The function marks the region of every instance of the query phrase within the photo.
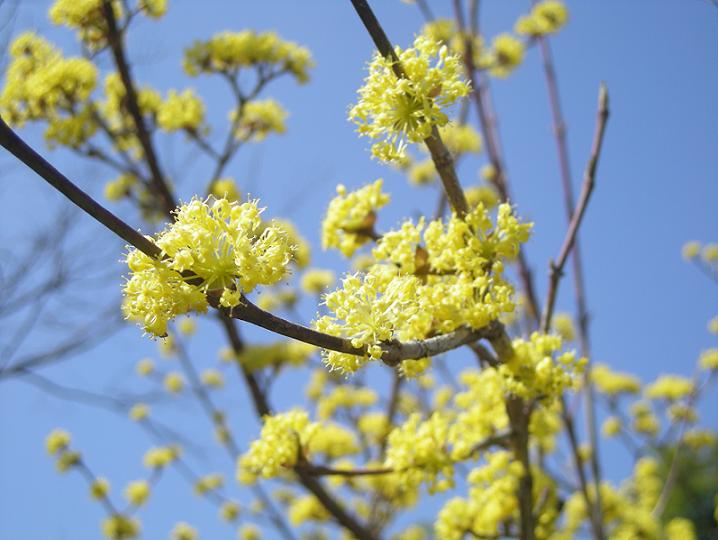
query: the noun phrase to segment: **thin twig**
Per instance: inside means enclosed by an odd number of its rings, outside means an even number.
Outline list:
[[[543,314],[541,327],[544,332],[549,332],[559,283],[563,272],[563,268],[574,244],[575,239],[580,226],[593,190],[595,185],[595,176],[602,145],[606,124],[609,116],[608,93],[606,86],[602,83],[599,90],[597,121],[591,152],[576,210],[573,215],[556,262],[551,262],[548,291],[545,309]]]
[[[172,194],[161,171],[158,159],[151,138],[140,109],[139,102],[130,71],[130,67],[125,56],[123,44],[123,34],[118,28],[111,0],[103,0],[102,8],[108,29],[108,40],[116,66],[126,92],[126,98],[125,102],[137,130],[137,135],[141,145],[152,176],[152,184],[162,203],[164,211],[169,215],[175,209],[176,203]]]

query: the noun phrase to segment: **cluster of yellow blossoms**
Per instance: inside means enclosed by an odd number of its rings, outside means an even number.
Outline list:
[[[383,180],[379,179],[372,183],[349,193],[344,185],[337,186],[337,196],[330,202],[324,219],[322,223],[322,249],[334,248],[338,249],[347,257],[351,257],[357,249],[372,239],[375,235],[374,227],[376,220],[376,211],[386,205],[390,199],[389,195],[381,191]]]
[[[319,318],[315,323],[316,328],[326,333],[349,338],[355,347],[367,347],[368,357],[379,359],[382,353],[381,343],[394,339],[402,341],[421,339],[433,334],[450,332],[464,325],[477,329],[514,310],[513,289],[503,278],[504,262],[516,258],[520,244],[528,239],[532,224],[520,224],[507,203],[498,208],[495,226],[483,205],[479,205],[462,219],[452,216],[446,223],[438,219],[426,225],[422,219],[416,224],[407,220],[399,230],[386,233],[380,239],[373,253],[376,262],[366,272],[348,276],[342,282],[342,287],[325,295],[324,301],[331,314]],[[356,232],[374,224],[374,208],[385,202],[376,196],[381,183],[377,182],[358,191],[375,190],[374,196],[360,205],[346,204],[356,198],[343,192],[331,203],[323,226],[325,246],[339,246],[345,254],[351,255],[359,242],[375,234],[366,232],[358,236]],[[328,350],[325,360],[330,367],[346,372],[354,372],[365,363],[366,358]],[[348,236],[346,230],[355,231]]]
[[[126,256],[131,274],[123,290],[125,297],[123,308],[126,317],[142,324],[146,331],[157,336],[165,336],[168,321],[179,315],[190,311],[205,312],[208,304],[205,294],[212,290],[221,292],[220,303],[227,308],[239,305],[242,293],[250,292],[258,285],[269,285],[283,279],[294,250],[282,230],[275,226],[262,223],[257,202],[231,203],[224,199],[216,200],[213,204],[194,199],[177,210],[175,221],[154,239],[166,258],[158,261],[133,248]]]
[[[47,138],[74,147],[87,139],[95,130],[85,122],[87,100],[95,88],[97,81],[97,69],[93,63],[83,58],[64,58],[59,50],[42,38],[31,32],[26,32],[15,39],[10,48],[11,61],[7,69],[6,83],[0,96],[0,113],[9,123],[21,126],[26,122],[41,119],[48,120]]]
[[[554,0],[545,0],[536,4],[529,15],[524,16],[519,19],[516,24],[515,29],[517,33],[533,37],[555,33],[566,24],[568,17],[568,11],[566,7],[562,2]]]
[[[291,73],[301,84],[309,79],[308,72],[313,65],[310,52],[305,48],[291,42],[283,40],[273,32],[258,33],[249,30],[238,32],[222,32],[205,41],[198,41],[185,51],[184,64],[185,71],[191,76],[196,76],[202,73],[219,73],[236,74],[240,69],[261,65],[272,67],[279,71]]]
[[[249,451],[239,458],[237,476],[239,481],[246,484],[254,483],[258,478],[273,478],[288,473],[303,460],[320,454],[333,459],[356,453],[359,449],[354,433],[336,424],[323,424],[316,422],[311,422],[306,411],[293,410],[288,412],[265,417],[260,438],[252,442]]]
[[[407,77],[398,78],[392,69],[392,61],[376,53],[369,66],[369,74],[359,92],[359,102],[350,110],[349,117],[358,124],[358,132],[362,135],[382,140],[373,144],[372,151],[373,156],[383,161],[404,161],[407,142],[420,143],[430,136],[434,127],[444,127],[450,119],[442,110],[470,92],[469,84],[462,77],[463,67],[459,57],[449,53],[448,48],[435,41],[420,35],[415,39],[413,47],[403,51],[397,46],[396,53]]]
[[[236,122],[237,126],[235,135],[238,140],[258,142],[264,140],[268,134],[272,133],[283,134],[286,130],[285,121],[288,115],[281,105],[271,98],[266,100],[261,100],[251,101],[243,105],[239,111],[237,110],[230,112],[229,118],[231,122]]]
[[[475,154],[480,152],[482,147],[482,138],[474,128],[468,125],[450,123],[439,129],[439,133],[447,148],[451,153],[455,159],[464,154]],[[434,181],[439,177],[432,159],[428,158],[410,166],[408,172],[409,180],[414,184],[420,185],[429,183]],[[423,145],[420,149],[424,150]]]

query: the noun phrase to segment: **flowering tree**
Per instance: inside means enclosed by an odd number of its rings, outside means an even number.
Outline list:
[[[352,264],[335,290],[333,272],[310,267],[309,246],[290,222],[264,219],[260,202],[245,196],[224,171],[244,145],[285,131],[286,112],[276,101],[263,97],[277,78],[308,82],[314,62],[308,50],[273,33],[222,32],[185,49],[184,70],[189,77],[216,77],[227,84],[234,99],[224,142],[217,148],[210,139],[204,103],[194,90],[172,90],[166,96],[134,80],[125,42],[128,30],[137,17],[160,18],[167,11],[166,1],[58,0],[49,12],[53,22],[76,31],[84,55],[69,58],[43,37],[29,31],[14,39],[0,104],[0,144],[127,245],[122,314],[179,361],[183,371],[160,373],[149,359],[138,362],[137,374],[157,380],[173,395],[189,388],[214,425],[216,440],[236,464],[238,486],[251,492],[258,502],[254,512],[264,531],[248,523],[222,475],[196,475],[184,461],[182,449],[142,401],[129,405],[129,416],[164,441],[144,454],[148,477],[126,485],[123,505],[62,428],[47,436],[47,449],[61,471],[76,471],[88,480],[91,494],[108,512],[101,531],[109,539],[131,539],[142,534],[138,513],[167,469],[177,467],[229,523],[239,522],[240,537],[322,538],[340,531],[344,538],[383,538],[401,516],[417,523],[396,533],[395,539],[430,538],[415,510],[425,496],[443,501],[432,525],[434,538],[659,538],[682,539],[715,533],[715,518],[674,504],[678,474],[688,461],[697,476],[715,454],[715,433],[696,427],[696,403],[718,369],[718,348],[703,352],[694,376],[667,375],[644,387],[635,377],[590,362],[587,308],[577,235],[594,189],[609,112],[608,90],[599,88],[595,131],[580,193],[574,198],[549,38],[567,23],[567,7],[555,0],[540,1],[516,21],[515,29],[486,42],[478,27],[479,2],[455,2],[455,20],[435,19],[424,2],[417,2],[428,20],[409,47],[394,46],[365,0],[350,2],[377,48],[349,116],[360,135],[370,138],[373,158],[402,170],[413,184],[441,183],[438,209],[385,232],[378,227],[381,210],[391,199],[380,178],[353,192],[339,185],[322,221],[322,248],[339,250]],[[541,296],[523,251],[532,229],[511,203],[511,187],[502,156],[488,88],[490,77],[508,78],[530,46],[541,49],[554,124],[568,227]],[[214,391],[225,384],[222,370],[198,371],[185,346],[199,316],[216,318],[225,333],[221,361],[237,369],[262,426],[245,452],[240,450],[240,436]],[[110,202],[128,199],[156,234],[145,236],[81,190],[12,131],[30,121],[44,125],[46,142],[117,170],[103,193]],[[181,133],[212,160],[215,168],[190,201],[179,204],[156,147],[158,133]],[[612,412],[600,428],[606,437],[621,437],[635,457],[635,467],[620,488],[601,478],[595,400],[604,400]],[[310,374],[305,393],[312,406],[277,411],[271,404],[271,385],[279,378]],[[480,185],[462,189],[455,163],[485,147],[488,159]],[[568,259],[572,265],[579,323],[553,311]],[[274,314],[283,310],[290,314],[299,294],[319,298],[319,314],[309,326]],[[434,376],[459,349],[472,351],[476,362],[441,387]],[[715,277],[718,247],[687,244],[683,253]],[[278,336],[272,344],[250,344],[240,334],[241,324],[257,325]],[[391,389],[384,396],[365,383],[363,372],[380,365]],[[557,474],[547,465],[558,448],[569,450],[572,468]],[[195,539],[198,531],[181,521],[170,534],[174,540]],[[582,443],[574,402],[583,396],[587,444]],[[112,63],[99,89],[101,58]],[[478,113],[478,132],[467,119],[470,108]]]

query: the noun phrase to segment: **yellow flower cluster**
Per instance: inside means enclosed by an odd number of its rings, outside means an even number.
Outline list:
[[[124,492],[125,497],[129,504],[138,507],[142,506],[149,498],[151,490],[148,482],[144,480],[139,480],[128,483]]]
[[[78,147],[96,131],[96,125],[89,119],[88,100],[96,85],[97,79],[97,69],[92,62],[83,58],[64,58],[59,50],[33,32],[25,32],[15,39],[9,49],[11,60],[6,71],[6,82],[0,96],[0,113],[9,124],[21,126],[26,122],[41,119],[49,121],[45,136],[49,141]]]
[[[230,111],[229,118],[231,122],[237,122],[237,128],[235,132],[235,136],[238,140],[243,141],[259,142],[263,140],[271,133],[284,134],[286,130],[285,122],[288,115],[286,111],[279,103],[272,99],[251,101],[242,106],[239,110]],[[236,119],[239,113],[239,120]]]
[[[460,540],[468,533],[475,537],[498,537],[501,533],[500,527],[503,522],[513,517],[518,511],[518,501],[516,495],[520,478],[523,474],[523,469],[520,463],[511,460],[510,453],[501,451],[488,455],[487,464],[472,471],[469,476],[470,491],[468,499],[454,498],[448,501],[441,510],[434,525],[435,536],[444,540]]]
[[[310,455],[322,454],[329,460],[343,457],[357,453],[360,449],[357,442],[355,434],[351,431],[337,424],[331,423],[322,424],[308,441],[307,452]]]
[[[324,506],[312,495],[306,495],[302,497],[294,498],[289,505],[288,516],[289,522],[295,527],[309,521],[318,522],[325,522],[330,521],[331,516]]]
[[[575,386],[587,362],[585,358],[577,359],[574,351],[560,354],[554,358],[555,354],[562,348],[562,341],[559,336],[542,334],[534,332],[528,342],[518,338],[513,342],[514,356],[507,362],[499,366],[499,372],[504,378],[504,384],[507,391],[528,401],[535,399],[545,400],[549,403],[555,400],[566,390]]]
[[[147,418],[149,414],[149,406],[143,403],[137,403],[130,408],[129,415],[131,419],[135,421],[139,421],[143,420]]]
[[[480,65],[485,68],[488,67],[492,75],[496,77],[503,78],[507,77],[512,71],[522,63],[524,57],[525,47],[521,41],[508,33],[504,33],[495,37],[492,43],[492,48],[483,55],[482,54]]]
[[[230,178],[221,178],[212,183],[210,191],[211,195],[218,199],[224,198],[231,202],[237,202],[240,198],[240,192],[234,180]]]
[[[288,412],[264,418],[264,422],[259,439],[252,442],[249,451],[239,458],[238,465],[238,480],[242,483],[249,484],[254,482],[258,477],[267,478],[272,478],[292,469],[296,464],[301,452],[306,450],[308,442],[321,426],[317,423],[310,422],[307,411],[293,410]]]
[[[529,15],[519,18],[516,24],[515,29],[518,34],[526,35],[532,37],[540,36],[554,33],[564,26],[568,18],[568,11],[563,2],[554,0],[545,0],[536,4]]]
[[[108,27],[103,12],[103,0],[56,0],[49,11],[49,18],[56,25],[62,25],[77,30],[79,38],[92,50],[97,50],[107,46]],[[123,11],[120,1],[112,1],[112,8],[116,19],[121,19]]]
[[[399,481],[410,486],[418,486],[423,482],[427,483],[429,492],[433,493],[446,490],[453,487],[454,464],[447,450],[447,441],[449,433],[449,425],[448,418],[440,412],[435,412],[427,421],[421,421],[421,415],[417,413],[411,414],[404,424],[393,429],[389,434],[384,464],[394,469],[399,476]]]
[[[161,17],[166,13],[167,7],[167,0],[138,0],[138,7],[146,16],[157,19]]]
[[[180,449],[175,446],[169,446],[165,447],[157,447],[149,449],[145,454],[143,460],[145,467],[153,469],[160,469],[165,467],[170,464],[178,458],[180,454]]]
[[[213,474],[205,475],[197,480],[194,485],[193,490],[196,495],[202,495],[220,488],[224,485],[224,479],[221,474],[215,473]]]
[[[359,133],[372,139],[383,139],[372,146],[372,155],[383,161],[405,161],[407,142],[419,143],[430,136],[433,128],[445,126],[449,120],[443,110],[470,92],[469,84],[462,78],[463,68],[460,57],[450,54],[447,46],[420,34],[414,41],[413,47],[403,51],[397,46],[396,52],[407,78],[398,78],[393,71],[391,61],[376,53],[369,66],[369,74],[363,87],[358,90],[359,100],[350,110],[349,118],[357,124]]]
[[[306,293],[318,295],[320,294],[335,283],[335,275],[333,271],[316,268],[306,270],[301,279],[301,287]]]
[[[325,420],[334,416],[338,409],[351,409],[355,407],[370,407],[378,402],[378,396],[374,390],[366,387],[361,387],[344,384],[335,387],[328,393],[320,398],[317,403],[317,415],[320,419]]]
[[[641,384],[639,379],[634,376],[627,373],[614,372],[606,364],[594,364],[591,369],[591,381],[597,388],[601,392],[610,396],[617,396],[621,394],[637,394],[641,389]]]
[[[196,529],[185,522],[178,522],[173,528],[170,534],[170,540],[197,540],[198,534]]]
[[[121,514],[115,514],[106,518],[102,524],[102,532],[104,536],[110,540],[130,540],[138,537],[140,533],[140,525],[138,519],[128,517]]]
[[[479,186],[473,186],[466,189],[465,194],[469,207],[474,208],[481,204],[487,209],[492,209],[499,203],[499,196],[493,188],[485,185],[481,185]]]
[[[110,490],[110,484],[108,480],[102,477],[98,477],[91,483],[90,488],[90,494],[93,499],[100,500],[106,498]]]
[[[711,348],[701,353],[699,360],[699,365],[701,369],[714,371],[718,370],[718,348]]]
[[[157,112],[157,122],[159,126],[166,131],[171,132],[180,130],[197,131],[201,128],[204,121],[205,108],[201,99],[196,95],[192,89],[187,89],[180,94],[175,90],[169,90],[167,99],[162,102]]]
[[[479,205],[462,219],[452,216],[447,223],[437,219],[425,227],[422,219],[417,225],[407,220],[398,231],[391,231],[382,236],[373,254],[377,262],[365,274],[350,275],[343,280],[342,287],[325,296],[325,302],[332,315],[325,315],[314,323],[320,331],[351,339],[355,347],[368,346],[368,357],[379,359],[381,355],[380,343],[392,339],[406,340],[423,338],[431,334],[450,332],[463,325],[480,328],[514,309],[513,288],[502,277],[504,261],[516,258],[520,244],[528,239],[532,224],[521,224],[513,214],[510,205],[502,204],[498,210],[495,227],[484,206]],[[345,372],[354,372],[365,363],[366,358],[331,351],[326,353],[325,361],[332,367]],[[418,244],[423,237],[425,247]]]
[[[291,73],[301,84],[309,79],[308,70],[314,66],[311,55],[307,49],[289,41],[284,41],[274,32],[257,33],[249,30],[238,32],[222,32],[205,41],[198,41],[185,51],[184,70],[191,76],[196,76],[202,73],[225,73],[233,75],[243,68],[258,66],[273,67],[277,71]]]
[[[137,177],[131,173],[123,173],[115,179],[106,183],[104,187],[104,195],[107,200],[112,201],[118,201],[130,195],[132,187],[137,184]]]
[[[367,346],[368,357],[375,360],[381,358],[382,350],[379,344],[394,338],[409,339],[418,337],[426,327],[420,323],[426,317],[416,300],[420,282],[415,276],[399,276],[397,271],[386,268],[387,271],[372,272],[362,277],[358,274],[350,275],[343,279],[341,288],[325,295],[324,302],[333,315],[326,315],[315,321],[315,326],[319,331],[333,335],[348,337],[356,348]],[[332,368],[344,372],[354,372],[364,365],[368,359],[360,356],[324,350],[326,363]]]
[[[330,201],[325,217],[322,223],[322,249],[337,248],[347,257],[351,257],[355,251],[374,236],[374,226],[376,219],[376,211],[386,205],[390,199],[389,195],[381,191],[383,180],[378,178],[374,183],[366,185],[356,191],[348,192],[345,186],[341,184],[337,186],[337,196]]]
[[[305,364],[310,356],[316,352],[316,347],[305,343],[291,340],[285,340],[266,345],[257,345],[247,346],[236,359],[246,369],[251,372],[260,370],[268,367],[272,367],[276,368],[287,365],[298,367]]]
[[[645,388],[644,393],[645,397],[652,399],[663,399],[673,401],[685,398],[693,392],[694,388],[693,382],[687,378],[675,375],[663,375]]]
[[[242,293],[251,292],[258,284],[269,285],[283,279],[294,250],[280,229],[270,224],[259,233],[261,212],[255,201],[240,204],[221,199],[211,204],[194,199],[176,211],[175,221],[164,231],[158,234],[155,241],[166,257],[163,261],[155,260],[133,248],[127,256],[127,263],[132,273],[123,290],[125,297],[123,308],[126,317],[143,325],[146,331],[157,336],[165,336],[168,321],[190,311],[205,312],[207,308],[206,291],[222,290],[221,305],[231,307],[239,304]],[[187,283],[194,280],[201,280],[199,285]],[[192,277],[186,279],[183,274],[190,271]]]

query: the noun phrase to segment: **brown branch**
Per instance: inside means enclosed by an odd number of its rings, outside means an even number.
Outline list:
[[[150,135],[139,107],[139,102],[130,71],[130,67],[126,59],[123,44],[123,32],[118,29],[111,0],[103,0],[102,8],[108,29],[108,40],[114,61],[126,92],[126,104],[137,130],[137,135],[141,145],[152,176],[152,185],[161,200],[163,209],[169,216],[176,207],[176,203],[161,171],[158,159]]]
[[[433,126],[431,135],[424,140],[440,177],[449,202],[458,216],[463,217],[469,210],[464,192],[461,188],[456,172],[453,158],[443,142],[436,126]],[[389,40],[366,0],[350,0],[381,55],[392,63],[392,69],[397,78],[408,78]]]
[[[542,320],[541,328],[545,332],[549,332],[560,279],[563,273],[563,268],[574,244],[578,230],[580,226],[593,190],[595,185],[595,177],[606,125],[609,116],[608,99],[608,93],[605,84],[601,84],[599,91],[597,122],[590,156],[586,170],[577,208],[573,215],[557,260],[550,263],[550,274],[547,298]]]

